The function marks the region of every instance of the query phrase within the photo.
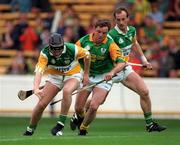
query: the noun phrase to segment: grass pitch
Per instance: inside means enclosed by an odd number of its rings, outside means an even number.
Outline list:
[[[145,131],[144,123],[144,119],[111,119],[105,118],[101,119],[97,118],[95,120],[92,124],[88,131],[89,132],[87,136],[78,136],[76,131],[71,131],[69,127],[69,118],[66,122],[66,126],[65,127],[63,136],[55,137],[50,134],[50,129],[55,125],[57,118],[42,118],[38,126],[34,135],[30,137],[23,136],[22,133],[24,132],[29,121],[29,118],[11,117],[0,117],[0,145],[180,145],[180,120],[170,120],[172,119],[164,120],[158,120],[159,123],[167,126],[168,129],[162,132],[157,132],[149,133]]]

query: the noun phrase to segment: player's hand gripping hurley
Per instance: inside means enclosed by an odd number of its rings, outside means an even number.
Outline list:
[[[24,100],[29,97],[33,94],[34,94],[34,91],[33,90],[29,90],[25,91],[26,90],[20,90],[18,93],[18,98],[23,101]],[[45,87],[43,86],[42,86],[38,89],[42,89]]]
[[[88,89],[93,87],[105,81],[106,80],[102,80],[96,83],[94,83],[90,85],[85,86],[79,89],[72,93],[72,95],[74,95]],[[63,100],[61,99],[56,101],[55,101],[49,104],[52,105],[53,105]]]

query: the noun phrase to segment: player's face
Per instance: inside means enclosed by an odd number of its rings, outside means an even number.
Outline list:
[[[116,23],[121,30],[126,30],[128,24],[129,18],[128,19],[127,15],[125,11],[120,12],[122,13],[116,13],[115,15],[115,19]]]
[[[98,44],[103,42],[104,40],[107,36],[108,31],[108,27],[104,26],[106,27],[99,27],[99,26],[95,28],[95,31],[93,35],[93,41]]]
[[[60,48],[55,48],[51,47],[50,51],[54,57],[58,57],[61,56],[61,55],[63,51],[64,46]]]

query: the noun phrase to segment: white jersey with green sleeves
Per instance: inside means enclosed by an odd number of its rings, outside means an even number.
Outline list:
[[[77,49],[75,45],[71,43],[65,43],[64,46],[64,51],[63,51],[61,56],[57,58],[56,58],[53,56],[52,55],[49,51],[49,46],[43,48],[41,52],[41,54],[42,54],[47,57],[48,61],[47,67],[50,68],[52,68],[62,72],[67,72],[73,68],[77,65],[79,64],[77,59],[76,58],[77,53]]]
[[[117,27],[117,24],[115,27],[108,32],[108,37],[109,37],[114,40],[115,43],[119,46],[123,53],[123,56],[127,57],[130,54],[133,43],[133,39],[136,35],[136,31],[135,27],[131,26],[129,26],[127,27],[127,31],[128,32],[124,33]]]

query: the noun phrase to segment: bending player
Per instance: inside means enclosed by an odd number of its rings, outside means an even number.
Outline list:
[[[59,91],[63,89],[63,99],[61,102],[61,112],[57,124],[53,127],[51,131],[52,135],[57,136],[62,135],[62,130],[63,130],[72,99],[71,96],[72,92],[78,89],[80,83],[83,79],[83,85],[86,85],[89,81],[89,74],[90,56],[89,52],[81,47],[70,43],[65,43],[61,35],[54,32],[50,37],[48,46],[42,49],[36,67],[35,72],[34,85],[33,89],[35,95],[39,97],[39,101],[33,110],[30,122],[24,134],[23,135],[27,136],[31,136],[34,132],[40,119],[45,108],[56,95]],[[48,72],[48,79],[43,89],[39,88],[43,74],[46,69]],[[82,72],[78,59],[83,59],[85,64],[84,67],[84,75]]]

